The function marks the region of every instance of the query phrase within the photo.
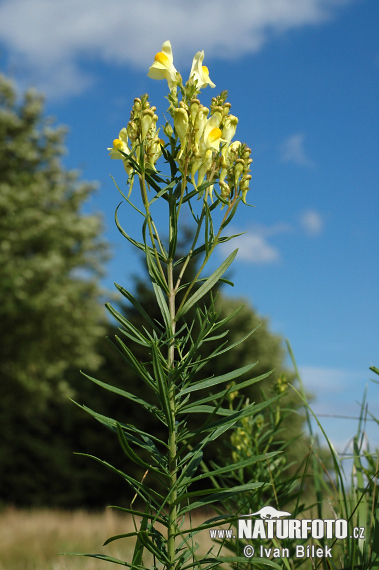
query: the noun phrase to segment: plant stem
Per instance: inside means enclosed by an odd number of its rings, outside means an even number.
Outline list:
[[[171,424],[172,428],[169,427],[168,452],[168,466],[170,475],[169,486],[170,497],[168,503],[169,512],[168,515],[168,545],[167,543],[168,556],[170,563],[169,570],[174,567],[175,553],[175,538],[177,519],[177,505],[175,504],[177,497],[177,491],[176,487],[177,477],[177,452],[176,429],[175,390],[174,374],[175,360],[175,332],[176,326],[175,315],[175,300],[176,292],[174,287],[173,266],[173,259],[169,259],[167,264],[168,298],[168,302],[170,318],[170,332],[171,338],[168,350],[168,391],[172,421]],[[173,238],[170,227],[170,243]]]

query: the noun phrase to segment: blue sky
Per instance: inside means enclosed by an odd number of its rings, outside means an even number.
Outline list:
[[[109,160],[106,149],[128,121],[133,98],[147,91],[160,116],[167,110],[167,83],[148,79],[147,71],[164,40],[172,41],[175,65],[186,80],[195,51],[205,50],[205,62],[217,89],[204,89],[200,98],[205,105],[215,93],[228,88],[233,113],[240,119],[235,139],[247,142],[253,151],[252,183],[248,198],[255,208],[240,208],[235,228],[247,232],[238,242],[239,254],[231,272],[236,286],[226,293],[247,299],[263,316],[269,317],[272,329],[290,340],[307,388],[317,396],[312,408],[320,414],[357,415],[364,386],[375,375],[368,370],[370,365],[379,366],[378,335],[378,288],[379,234],[377,216],[379,203],[378,188],[379,5],[377,0],[241,0],[231,4],[227,0],[209,1],[149,0],[133,3],[126,0],[115,0],[107,5],[99,0],[63,0],[58,3],[43,0],[0,0],[0,69],[13,77],[20,91],[32,85],[46,93],[46,112],[70,128],[65,166],[80,169],[84,179],[99,181],[99,191],[85,209],[104,213],[106,233],[114,252],[104,284],[110,288],[114,280],[127,287],[139,261],[114,227],[113,216],[119,197],[109,176],[110,172],[122,186],[124,182],[122,163]],[[355,430],[354,421],[325,418],[323,424],[337,446],[341,449]],[[369,383],[370,410],[379,417],[379,386]],[[131,232],[138,234],[138,223],[125,206],[120,216]],[[213,262],[219,264],[229,251],[225,245]],[[378,443],[377,430],[368,426],[373,445]]]

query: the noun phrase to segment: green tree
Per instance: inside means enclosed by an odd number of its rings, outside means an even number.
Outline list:
[[[70,367],[96,369],[102,361],[95,351],[95,341],[104,334],[105,316],[99,301],[102,292],[98,285],[102,264],[108,255],[108,248],[101,237],[102,223],[98,215],[82,215],[81,208],[96,187],[92,184],[80,182],[76,171],[67,171],[62,164],[66,129],[54,126],[43,114],[43,97],[32,90],[28,91],[19,104],[13,83],[0,74],[0,365],[0,415],[2,474],[0,496],[5,500],[16,500],[12,493],[18,476],[23,485],[33,476],[29,473],[15,474],[15,470],[23,466],[26,459],[31,465],[40,461],[46,455],[41,451],[42,440],[47,438],[46,429],[39,434],[37,417],[69,391],[64,374]]]

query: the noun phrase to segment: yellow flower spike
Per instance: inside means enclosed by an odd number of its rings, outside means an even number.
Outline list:
[[[186,142],[186,137],[188,129],[189,123],[188,114],[186,110],[182,108],[172,110],[174,111],[174,126],[179,138],[181,145],[181,150],[179,155],[179,159],[180,158],[184,150]]]
[[[202,65],[204,58],[204,51],[200,51],[195,54],[193,60],[189,80],[193,82],[197,80],[197,88],[201,89],[209,85],[213,88],[216,86],[210,79],[209,75],[209,71],[206,66]]]
[[[162,51],[157,53],[155,56],[155,61],[149,69],[148,76],[151,78],[159,80],[166,79],[168,83],[170,90],[174,89],[176,84],[180,79],[180,75],[177,71],[173,64],[173,57],[171,45],[170,41],[165,41],[162,46]]]

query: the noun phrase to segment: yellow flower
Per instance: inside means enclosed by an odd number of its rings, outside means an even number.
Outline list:
[[[127,129],[123,128],[119,134],[119,138],[114,139],[112,147],[106,150],[110,151],[109,155],[111,159],[122,159],[126,173],[129,175],[133,172],[133,168],[127,161],[124,156],[120,151],[126,154],[130,154],[131,150],[130,152],[128,145],[128,140]]]
[[[220,144],[223,140],[221,137],[222,135],[222,130],[217,127],[216,127],[208,131],[206,139],[204,136],[204,144],[207,149],[211,148],[217,151],[219,150]]]
[[[229,143],[230,143],[235,134],[238,122],[238,118],[233,115],[228,115],[224,120],[224,125],[222,134],[224,139]]]
[[[204,180],[206,173],[210,168],[212,164],[212,152],[211,150],[207,150],[203,158],[201,166],[199,169],[198,173],[198,177],[197,186],[200,186]]]
[[[187,111],[183,108],[174,109],[174,126],[180,140],[181,148],[179,155],[179,159],[180,158],[184,150],[186,143],[187,133],[189,125],[188,115]]]
[[[220,143],[225,141],[221,138],[223,133],[219,127],[222,119],[222,115],[216,111],[207,121],[203,133],[203,139],[200,145],[200,153],[205,149],[211,148],[218,151],[220,146]]]
[[[166,79],[168,83],[170,90],[175,86],[175,84],[178,80],[178,73],[176,69],[173,64],[173,57],[171,45],[170,41],[165,41],[162,46],[162,51],[157,53],[155,56],[155,60],[153,64],[149,69],[148,76],[151,78],[159,80]]]
[[[197,86],[199,90],[205,87],[209,84],[214,89],[215,85],[210,79],[209,75],[209,71],[207,67],[202,65],[204,57],[204,51],[200,51],[195,54],[193,60],[190,75],[190,80],[193,81],[197,80]]]
[[[130,153],[128,146],[128,139],[127,130],[128,129],[124,128],[120,131],[118,139],[114,139],[112,147],[106,150],[110,151],[109,156],[113,159],[122,159],[126,158],[118,151],[121,151],[126,154]]]
[[[203,134],[204,129],[207,122],[207,117],[209,109],[205,107],[200,107],[200,108],[196,116],[194,125],[195,131],[194,141],[195,143],[195,149],[196,153],[199,153],[199,142]]]
[[[204,141],[207,141],[210,132],[215,128],[219,128],[220,125],[222,120],[222,115],[217,110],[207,121],[205,125],[203,133],[203,137]]]

